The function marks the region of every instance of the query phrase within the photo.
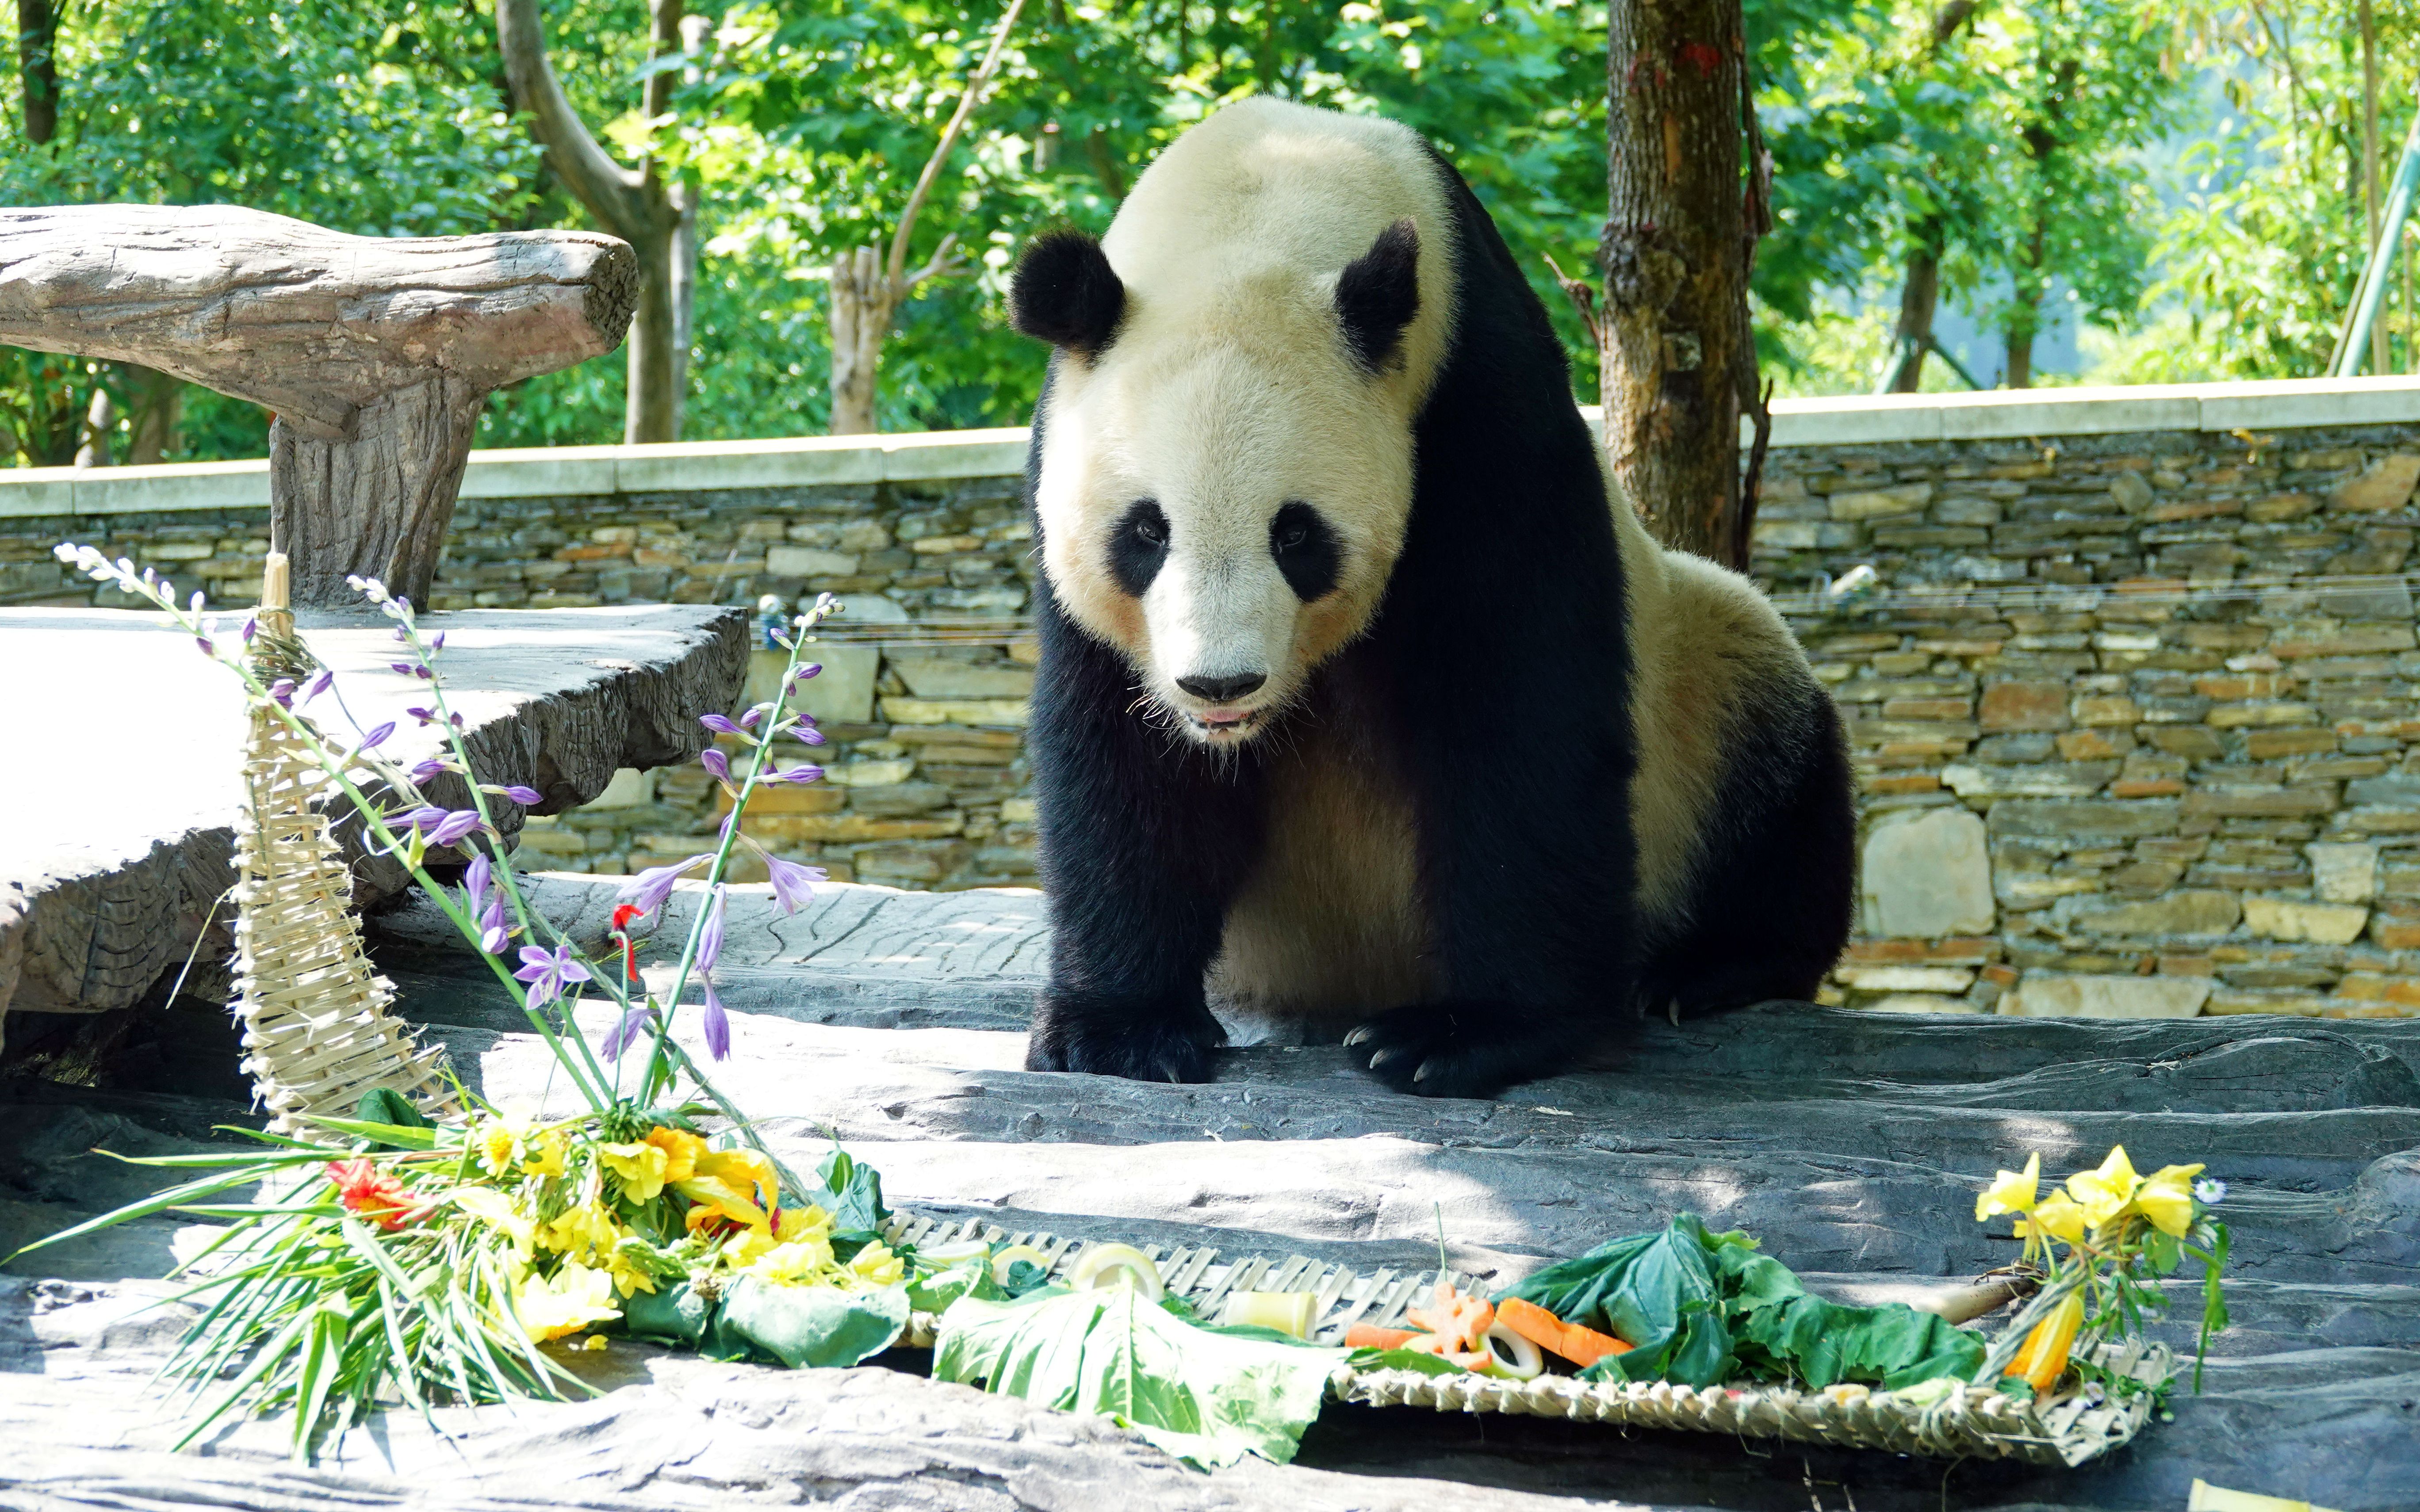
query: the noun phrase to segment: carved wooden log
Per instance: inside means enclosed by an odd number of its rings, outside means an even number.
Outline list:
[[[268,213],[227,207],[109,206],[0,210],[0,342],[144,364],[271,409],[271,546],[292,559],[298,607],[347,607],[359,602],[343,581],[349,573],[377,577],[399,593],[426,599],[481,405],[493,389],[612,350],[621,342],[638,298],[638,261],[626,242],[594,233],[550,231],[424,239],[357,238]]]

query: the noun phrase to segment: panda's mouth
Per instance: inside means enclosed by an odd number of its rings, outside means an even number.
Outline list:
[[[1257,708],[1250,709],[1213,707],[1205,709],[1183,711],[1186,718],[1199,738],[1212,744],[1223,744],[1242,740],[1258,728],[1264,711]]]

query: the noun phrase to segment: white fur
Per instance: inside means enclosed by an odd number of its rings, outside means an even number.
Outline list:
[[[1050,393],[1037,496],[1051,582],[1075,621],[1128,656],[1142,688],[1202,739],[1243,738],[1254,724],[1219,732],[1200,721],[1203,711],[1266,713],[1298,695],[1310,671],[1368,625],[1392,568],[1409,512],[1413,473],[1411,426],[1450,337],[1453,244],[1444,187],[1416,135],[1396,124],[1257,98],[1228,107],[1187,132],[1142,175],[1102,243],[1126,291],[1125,316],[1114,343],[1094,362],[1063,358]],[[1420,309],[1403,337],[1400,362],[1374,378],[1355,363],[1333,304],[1337,277],[1393,223],[1408,216],[1419,229]],[[1311,606],[1299,602],[1269,552],[1270,519],[1291,500],[1315,507],[1340,537],[1343,556],[1338,590]],[[1106,540],[1133,501],[1156,499],[1171,524],[1167,559],[1140,605],[1121,592],[1108,570]],[[1236,704],[1213,706],[1177,687],[1177,679],[1258,673],[1268,681]]]

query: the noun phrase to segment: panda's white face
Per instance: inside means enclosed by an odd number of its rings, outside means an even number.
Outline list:
[[[1119,343],[1088,373],[1062,374],[1046,420],[1040,506],[1047,566],[1063,605],[1083,625],[1127,654],[1143,694],[1184,733],[1213,747],[1250,740],[1302,689],[1312,671],[1369,625],[1395,560],[1409,510],[1414,463],[1409,424],[1399,399],[1356,368],[1339,339],[1279,344],[1230,331],[1176,341]],[[1326,291],[1301,291],[1316,317]]]

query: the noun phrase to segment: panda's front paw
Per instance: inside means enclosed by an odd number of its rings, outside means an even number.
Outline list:
[[[1501,1004],[1456,1000],[1396,1008],[1351,1031],[1342,1041],[1393,1089],[1431,1097],[1491,1098],[1507,1087],[1570,1069],[1568,1036],[1527,1022],[1527,1016]]]
[[[1213,1051],[1226,1041],[1224,1030],[1203,1006],[1051,992],[1039,1002],[1029,1037],[1026,1068],[1032,1071],[1090,1072],[1137,1080],[1183,1083],[1210,1081],[1215,1073]]]

